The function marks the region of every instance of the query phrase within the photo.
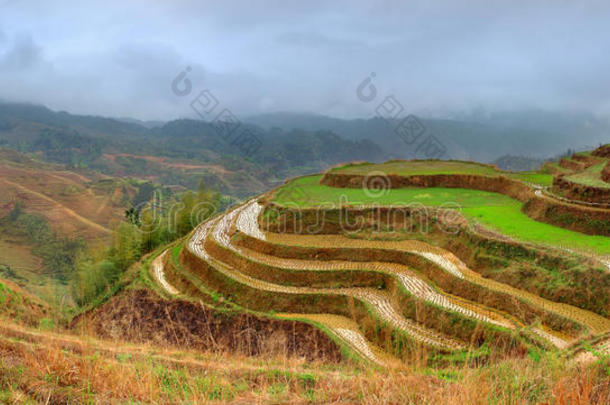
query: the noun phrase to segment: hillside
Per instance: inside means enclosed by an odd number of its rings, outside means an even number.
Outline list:
[[[452,120],[418,118],[426,135],[417,143],[406,142],[395,130],[400,121],[380,118],[345,120],[316,115],[281,113],[247,117],[237,130],[246,137],[219,133],[214,123],[187,119],[152,124],[133,120],[74,115],[66,112],[55,112],[41,106],[0,103],[0,145],[23,152],[35,153],[46,160],[74,167],[86,167],[110,176],[126,176],[194,189],[203,176],[206,183],[224,194],[242,198],[269,190],[289,177],[318,172],[329,166],[346,161],[362,160],[378,162],[390,158],[429,158],[423,140],[433,134],[443,148],[442,158],[493,161],[507,154],[516,156],[508,163],[519,170],[534,166],[543,159],[563,152],[569,148],[578,148],[599,143],[608,125],[587,115],[549,115],[548,120],[536,121],[536,114],[524,112],[495,117],[468,116]],[[581,133],[577,143],[571,136],[574,131]]]
[[[610,2],[423,1],[374,3],[362,1],[295,2],[273,0],[56,2],[0,0],[0,405],[368,404],[373,405],[610,405],[610,56]]]
[[[519,395],[543,401],[584,394],[588,401],[605,400],[610,390],[604,380],[610,324],[610,214],[605,199],[606,146],[547,163],[539,170],[505,172],[497,166],[457,160],[393,160],[382,163],[339,164],[321,173],[296,177],[279,186],[281,176],[314,172],[342,161],[385,157],[380,148],[366,140],[349,141],[329,131],[267,130],[260,137],[271,147],[243,160],[203,122],[180,120],[148,127],[27,107],[10,111],[11,128],[0,133],[14,149],[0,148],[0,182],[4,191],[0,205],[0,270],[4,325],[0,349],[13,363],[0,363],[3,400],[52,398],[58,403],[75,400],[85,384],[96,387],[86,397],[96,401],[128,400],[175,401],[203,400],[326,401],[369,395],[434,403],[438,398],[484,404],[494,395]],[[497,373],[508,366],[518,375],[545,379],[548,389],[537,392],[509,391]],[[176,383],[168,389],[141,390],[137,385],[108,390],[112,374],[125,367],[136,371],[133,380],[160,388],[167,377]],[[102,367],[113,372],[68,379],[66,375],[73,368]],[[63,382],[58,385],[39,373],[41,361],[52,363]],[[226,208],[237,200],[212,191],[220,187],[236,196],[266,192]],[[161,216],[146,224],[146,205],[159,206]],[[506,164],[522,166],[533,160],[507,156]],[[595,382],[586,395],[581,392],[583,376]],[[213,370],[211,380],[202,380],[201,369]],[[476,384],[487,384],[488,390],[474,391]],[[566,359],[564,366],[553,365],[556,358]],[[556,388],[570,386],[570,394]],[[93,360],[85,354],[101,353]],[[360,388],[345,382],[352,378]],[[26,133],[21,144],[13,142]]]
[[[0,103],[0,145],[26,153],[35,153],[45,160],[78,168],[88,168],[110,176],[125,176],[152,181],[165,185],[177,185],[192,189],[196,188],[201,178],[210,186],[227,195],[242,197],[265,191],[291,176],[319,171],[328,166],[346,160],[382,160],[388,156],[378,145],[367,139],[350,140],[324,129],[314,131],[300,130],[266,130],[254,125],[243,123],[229,134],[222,133],[217,123],[186,119],[180,119],[150,127],[138,123],[101,117],[75,115],[64,112],[54,112],[42,106],[20,104]]]
[[[46,162],[35,155],[21,153],[0,147],[0,186],[3,192],[0,196],[0,277],[7,278],[50,303],[61,299],[66,293],[66,283],[72,278],[75,271],[75,261],[87,247],[95,249],[111,244],[115,236],[116,227],[124,220],[126,209],[148,202],[151,198],[155,189],[170,196],[172,192],[150,182],[131,179],[113,178],[92,170],[69,168],[62,164]]]
[[[112,184],[113,180],[92,172],[85,174],[67,170],[61,165],[56,165],[34,160],[32,158],[8,149],[0,149],[0,182],[4,191],[0,203],[0,217],[5,215],[17,201],[22,201],[29,211],[44,215],[49,221],[55,224],[58,231],[90,240],[109,237],[110,226],[120,220],[127,201],[137,193],[137,187],[122,187],[118,184]]]
[[[320,176],[303,177],[290,182],[260,199],[256,198],[200,226],[189,238],[156,258],[152,263],[153,275],[165,295],[224,302],[245,310],[261,312],[271,317],[313,323],[359,357],[379,366],[394,368],[423,356],[431,368],[454,362],[466,353],[483,362],[494,362],[506,355],[517,358],[533,350],[564,352],[579,345],[582,339],[596,339],[610,332],[610,270],[607,237],[587,235],[541,224],[581,242],[570,244],[583,250],[565,253],[564,242],[551,239],[543,246],[525,233],[506,238],[498,227],[492,232],[464,220],[439,205],[437,201],[455,201],[478,219],[475,209],[484,212],[487,207],[513,206],[500,192],[511,194],[516,190],[477,191],[494,185],[493,180],[512,181],[537,190],[519,175],[502,174],[494,167],[471,163],[414,161],[369,165],[362,164],[337,167]],[[409,195],[409,183],[398,185],[402,170],[418,179],[440,176],[463,184],[421,184]],[[549,184],[549,178],[531,172],[524,179]],[[366,171],[378,176],[368,184],[359,174]],[[379,183],[381,170],[388,173],[389,183]],[[515,224],[524,232],[534,225]],[[428,226],[420,229],[422,215]]]
[[[116,284],[87,306],[68,324],[56,324],[54,333],[37,330],[14,315],[3,330],[0,351],[12,358],[0,377],[4,398],[51,398],[58,403],[75,400],[85,385],[89,388],[84,398],[101,402],[127,400],[162,402],[190,401],[367,402],[469,403],[486,405],[489,401],[560,402],[575,398],[584,403],[602,403],[610,398],[607,374],[610,325],[610,273],[608,237],[577,232],[531,218],[524,207],[531,198],[545,198],[548,203],[582,207],[552,196],[552,175],[541,172],[519,173],[503,172],[493,166],[457,161],[393,161],[382,164],[346,164],[317,175],[296,178],[277,188],[206,219],[188,235],[153,251],[120,275]],[[39,373],[41,361],[51,364],[58,380],[50,380]],[[130,375],[129,386],[116,380],[116,373]],[[89,375],[84,370],[107,370]],[[545,234],[544,245],[535,236]],[[527,381],[537,381],[536,390]]]

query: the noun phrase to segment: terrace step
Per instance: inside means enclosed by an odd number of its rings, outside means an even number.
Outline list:
[[[382,292],[367,288],[312,288],[287,286],[275,284],[250,277],[212,257],[202,243],[193,243],[200,246],[192,251],[208,262],[213,264],[226,275],[249,287],[271,292],[294,294],[342,295],[355,298],[367,304],[384,320],[398,329],[406,333],[416,340],[433,347],[452,350],[465,348],[464,344],[456,340],[433,331],[405,318],[395,310],[388,296]],[[216,241],[228,248],[234,250],[230,241],[229,232],[232,222],[243,208],[238,208],[218,219],[211,234]],[[191,240],[190,247],[197,237],[200,242],[210,235],[210,226],[205,226],[206,232],[196,233]]]
[[[326,235],[322,238],[312,235],[277,234],[266,232],[266,239],[271,243],[305,247],[318,248],[330,246],[340,246],[344,248],[360,249],[358,248],[393,250],[416,254],[428,259],[433,258],[436,263],[448,273],[494,291],[507,293],[546,311],[552,312],[581,324],[590,329],[593,333],[598,334],[610,331],[610,320],[592,312],[566,304],[554,302],[533,294],[494,280],[483,277],[469,268],[454,255],[447,251],[416,240],[398,241],[375,241],[360,239],[353,239],[340,235]]]
[[[310,323],[318,324],[338,338],[339,340],[365,360],[382,367],[399,366],[400,361],[366,339],[359,330],[357,324],[352,320],[342,316],[330,314],[308,314],[278,313],[273,315],[276,318],[290,320],[298,320]],[[151,270],[158,285],[163,288],[167,292],[173,294],[182,294],[168,282],[165,274],[164,263],[164,259],[168,251],[166,250],[154,259],[152,263]],[[184,281],[193,289],[205,294],[193,281],[193,275],[187,275]],[[183,295],[191,295],[188,292]]]

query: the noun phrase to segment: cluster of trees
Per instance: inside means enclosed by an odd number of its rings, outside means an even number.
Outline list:
[[[201,176],[206,176],[207,184],[216,186],[221,192],[241,198],[264,191],[272,184],[287,177],[318,171],[340,162],[356,160],[384,160],[387,154],[375,143],[369,140],[353,139],[324,130],[267,128],[243,122],[230,136],[219,131],[211,123],[197,120],[179,119],[151,128],[139,124],[90,116],[80,116],[54,112],[43,107],[4,103],[0,102],[0,141],[8,147],[27,153],[34,153],[44,159],[74,167],[86,167],[113,176],[154,176],[163,184],[177,184],[193,190]],[[104,158],[105,153],[114,154],[118,152],[200,162],[202,161],[227,170],[217,170],[213,167],[187,171],[158,162],[126,156],[116,156],[112,159]],[[249,140],[260,146],[251,148],[247,146]],[[303,128],[286,123],[286,128]]]
[[[188,233],[198,224],[220,210],[224,210],[231,200],[217,192],[208,190],[202,180],[199,184],[197,191],[186,191],[177,198],[168,199],[164,201],[161,193],[154,193],[153,197],[149,202],[139,209],[135,207],[126,211],[125,215],[128,222],[138,227],[141,235],[142,253],[151,251],[157,247],[172,241]]]
[[[135,225],[122,221],[116,228],[114,232],[112,243],[109,247],[92,247],[83,252],[77,258],[72,276],[70,280],[70,292],[77,305],[83,306],[90,303],[118,281],[121,275],[129,266],[140,258],[142,254],[140,232]]]
[[[145,254],[190,232],[197,224],[230,205],[231,200],[217,192],[208,190],[202,180],[197,191],[188,191],[173,197],[165,197],[159,192],[154,192],[151,200],[129,209],[125,212],[125,220],[120,222],[115,229],[111,244],[107,246],[90,246],[81,238],[70,238],[59,235],[51,229],[46,219],[41,215],[25,212],[23,202],[17,202],[9,213],[0,219],[0,230],[6,234],[22,240],[32,247],[32,253],[42,259],[45,274],[69,286],[69,290],[75,303],[80,306],[87,305],[103,294],[117,282],[125,271]]]
[[[38,136],[29,149],[37,151],[43,151],[44,157],[50,161],[64,163],[71,167],[87,166],[92,161],[101,155],[102,147],[103,143],[99,140],[90,138],[82,135],[75,130],[63,129],[46,128],[41,130]]]
[[[145,254],[190,232],[197,224],[226,207],[230,202],[227,198],[223,198],[218,192],[207,190],[202,181],[197,191],[188,191],[175,198],[163,201],[160,193],[154,193],[153,199],[141,207],[134,207],[125,211],[125,219],[116,228],[111,246],[104,249],[89,249],[87,253],[78,257],[74,275],[71,280],[71,290],[73,298],[78,305],[86,305],[102,294],[119,279],[122,273]]]

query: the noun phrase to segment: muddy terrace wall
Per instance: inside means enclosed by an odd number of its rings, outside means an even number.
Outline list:
[[[279,285],[314,288],[355,288],[360,287],[381,288],[387,284],[387,277],[380,273],[369,271],[341,270],[331,271],[318,271],[307,269],[302,270],[284,269],[253,261],[227,249],[211,239],[206,239],[205,248],[212,256],[251,277]]]
[[[533,189],[524,183],[501,176],[493,177],[474,175],[440,175],[408,176],[390,175],[384,176],[384,182],[389,181],[388,188],[415,187],[433,187],[464,188],[501,193],[518,200],[524,203],[522,210],[525,214],[538,221],[587,234],[596,235],[610,236],[610,218],[609,211],[571,204],[566,204],[547,198],[536,196]],[[361,188],[367,176],[326,172],[320,183],[333,187],[346,188]],[[610,194],[607,200],[610,204]]]
[[[610,204],[610,188],[602,188],[573,182],[562,176],[558,176],[553,179],[553,191],[570,199],[571,199],[594,203]],[[605,169],[609,169],[605,174],[610,177],[610,170],[607,165]]]
[[[360,301],[349,297],[338,295],[308,294],[294,294],[271,292],[252,288],[242,284],[224,275],[184,247],[180,255],[180,260],[184,267],[204,282],[207,287],[215,290],[224,297],[241,306],[256,311],[271,312],[336,314],[352,319],[359,325],[360,330],[367,339],[398,358],[407,361],[412,361],[422,353],[421,345],[404,333],[381,321],[375,316],[370,313],[368,308]],[[438,350],[427,348],[424,352],[432,353]]]
[[[604,145],[598,148],[591,153],[594,156],[602,157],[606,158],[610,158],[610,144],[606,145]]]
[[[585,170],[586,166],[585,162],[580,161],[573,159],[569,159],[563,158],[558,162],[559,166],[572,171],[580,171]]]
[[[389,181],[388,188],[419,187],[433,187],[464,188],[501,193],[507,195],[520,201],[524,202],[531,198],[534,194],[530,187],[519,181],[513,180],[503,176],[496,176],[492,177],[477,175],[453,174],[425,175],[402,176],[400,175],[389,174],[384,177],[384,181]],[[347,188],[361,188],[367,176],[363,175],[346,174],[326,172],[319,183],[332,187]]]
[[[533,219],[538,221],[547,223],[567,229],[591,235],[610,236],[610,209],[600,209],[592,207],[579,206],[571,204],[558,204],[548,199],[536,197],[525,203],[521,210]]]
[[[383,206],[370,206],[366,207],[346,206],[339,208],[295,208],[285,207],[272,203],[266,202],[265,207],[259,219],[259,225],[263,230],[278,233],[313,234],[335,234],[343,232],[373,231],[382,232],[394,230],[399,230],[405,232],[426,234],[435,229],[450,234],[457,233],[460,225],[466,222],[455,209],[426,207],[421,204],[414,204],[393,207]],[[450,208],[459,208],[457,205]]]
[[[610,183],[610,161],[609,161],[604,168],[601,173],[601,176],[602,180],[608,183]]]

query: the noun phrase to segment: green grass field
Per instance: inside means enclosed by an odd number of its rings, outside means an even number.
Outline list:
[[[386,191],[374,190],[367,192],[360,188],[336,188],[320,185],[321,175],[315,175],[295,179],[277,190],[274,200],[277,204],[295,207],[308,207],[333,204],[337,207],[341,202],[356,205],[360,204],[403,205],[420,203],[425,206],[437,207],[442,206],[452,207],[452,204],[458,204],[466,217],[498,232],[522,241],[593,252],[599,254],[610,254],[610,237],[586,235],[533,220],[521,211],[522,203],[502,194],[475,190],[452,188],[407,188],[384,190]]]
[[[521,172],[517,173],[506,173],[507,176],[513,179],[519,180],[539,185],[546,186],[552,186],[553,180],[553,175],[549,174],[534,172]]]

